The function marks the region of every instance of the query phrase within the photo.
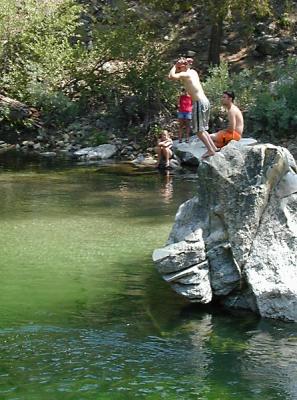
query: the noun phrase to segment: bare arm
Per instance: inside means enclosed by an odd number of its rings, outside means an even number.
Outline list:
[[[169,73],[168,78],[173,80],[177,80],[188,77],[190,75],[186,72],[177,72],[176,69],[176,65],[174,65],[171,69]]]
[[[168,147],[172,144],[172,140],[171,139],[167,139],[163,141],[159,141],[158,145],[161,147]]]

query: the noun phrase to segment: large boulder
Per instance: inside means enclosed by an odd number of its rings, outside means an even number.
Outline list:
[[[159,271],[172,286],[175,291],[195,302],[208,303],[213,300],[220,301],[229,307],[250,309],[266,317],[297,321],[297,167],[294,159],[287,149],[267,144],[245,146],[233,141],[214,156],[201,163],[198,168],[197,195],[180,206],[176,216],[175,222],[165,247],[154,251],[153,258]]]
[[[173,151],[176,156],[180,159],[182,163],[195,166],[199,165],[201,157],[206,151],[206,147],[199,138],[195,135],[196,136],[191,136],[189,142],[183,142],[181,143],[177,140],[173,141]],[[254,138],[242,138],[238,143],[243,146],[247,146],[256,144],[257,142]]]
[[[81,149],[75,152],[74,155],[80,158],[91,160],[98,159],[103,160],[111,158],[116,155],[117,151],[117,147],[115,145],[111,144],[104,144],[94,147],[89,147]]]

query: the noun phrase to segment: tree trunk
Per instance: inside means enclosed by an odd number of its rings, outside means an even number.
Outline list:
[[[208,58],[208,62],[210,65],[214,65],[218,66],[220,63],[220,48],[222,40],[223,34],[223,19],[221,18],[215,22],[213,22],[211,29],[211,34],[209,47]]]

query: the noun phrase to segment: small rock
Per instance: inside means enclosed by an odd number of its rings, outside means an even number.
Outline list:
[[[57,155],[56,152],[43,152],[39,154],[41,155],[39,156],[48,157],[55,157]]]

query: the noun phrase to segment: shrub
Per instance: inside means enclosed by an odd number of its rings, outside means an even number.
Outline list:
[[[36,84],[30,87],[30,96],[36,107],[40,109],[42,113],[42,117],[44,122],[49,125],[59,125],[61,126],[66,125],[73,121],[77,115],[79,111],[79,103],[72,100],[66,96],[63,92],[59,91],[54,91],[53,89],[47,88],[42,84]]]
[[[206,93],[211,103],[213,116],[221,114],[221,99],[223,91],[231,88],[231,80],[229,75],[228,64],[226,63],[221,63],[220,66],[210,68],[208,77],[203,85]]]
[[[108,135],[106,132],[102,132],[94,131],[92,132],[91,132],[89,140],[91,146],[98,146],[104,144],[106,144],[108,141]]]
[[[260,93],[257,95],[255,105],[251,108],[249,113],[252,117],[251,127],[255,132],[257,134],[262,133],[269,134],[278,138],[285,137],[289,134],[295,132],[297,128],[297,82],[295,79],[293,83],[287,84],[279,84],[278,86],[277,95],[272,95],[267,87]]]

